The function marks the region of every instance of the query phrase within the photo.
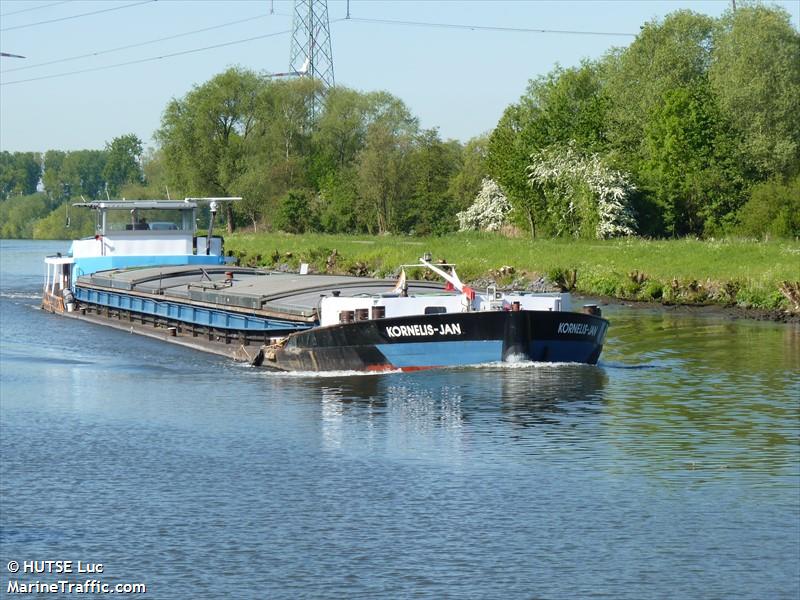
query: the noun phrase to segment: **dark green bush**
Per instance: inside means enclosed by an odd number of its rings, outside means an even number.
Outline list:
[[[305,190],[290,190],[280,200],[278,206],[278,211],[274,223],[278,229],[288,233],[303,233],[317,229],[317,222],[316,215],[312,206],[312,192]]]
[[[800,237],[800,174],[787,182],[773,181],[765,182],[754,186],[751,191],[750,198],[740,211],[740,233],[746,236],[763,237],[795,238]]]

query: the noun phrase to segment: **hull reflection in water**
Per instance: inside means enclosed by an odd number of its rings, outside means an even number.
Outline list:
[[[381,440],[378,430],[389,436],[392,448],[415,448],[432,443],[430,436],[450,449],[449,456],[457,459],[462,436],[475,436],[474,428],[487,421],[502,426],[510,440],[526,445],[536,438],[519,432],[520,428],[563,426],[564,442],[571,443],[574,428],[586,417],[591,418],[603,409],[603,390],[608,377],[602,368],[584,365],[529,363],[518,363],[514,365],[502,364],[452,370],[407,374],[295,378],[271,373],[268,377],[283,377],[300,387],[304,396],[320,399],[323,443],[327,449],[350,447],[366,442],[357,432],[366,424],[377,432],[375,440]],[[491,436],[498,433],[491,424]]]

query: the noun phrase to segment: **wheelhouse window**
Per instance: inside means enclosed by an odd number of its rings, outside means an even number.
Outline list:
[[[145,230],[152,231],[173,232],[177,231],[194,232],[193,209],[178,209],[134,208],[129,210],[102,210],[103,216],[98,223],[98,230],[102,229],[104,234],[126,231],[140,231]]]

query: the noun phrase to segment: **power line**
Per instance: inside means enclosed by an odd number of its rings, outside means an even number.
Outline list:
[[[149,3],[157,1],[155,0],[144,0],[142,1],[105,9],[54,19],[15,26],[0,29],[0,31],[8,31],[32,27],[40,25],[64,21],[92,15],[114,11]]]
[[[345,20],[356,22],[409,26],[473,30],[482,31],[492,31],[522,33],[537,33],[558,34],[581,35],[612,36],[616,36],[637,37],[635,33],[565,30],[509,27],[457,24],[409,21],[405,21],[386,19],[379,19],[351,17]]]
[[[98,56],[124,50],[143,46],[159,42],[165,41],[235,25],[254,20],[265,18],[269,15],[259,15],[200,29],[185,32],[151,40],[95,52],[58,59],[10,69],[3,70],[2,73],[7,73],[15,71],[24,70],[91,57]]]
[[[0,86],[10,85],[28,82],[58,78],[78,74],[104,70],[125,66],[144,63],[218,48],[230,46],[291,33],[291,29],[283,31],[227,42],[163,55],[124,62],[61,73],[26,79],[7,82],[0,82]]]
[[[71,0],[62,0],[57,2],[52,2],[52,3],[19,10],[0,14],[0,17],[5,17],[18,14],[32,11],[46,8],[66,3]]]
[[[623,36],[637,37],[632,33],[543,29],[442,23],[349,17],[331,20],[331,24],[346,20],[356,22],[408,26],[494,31],[517,33],[540,33],[582,35]],[[25,79],[6,82],[0,82],[1,86],[59,78],[79,74],[110,69],[160,60],[243,43],[290,33],[292,29],[277,32],[168,54],[101,66]],[[43,63],[23,68],[28,68],[112,52],[123,49],[149,44],[211,29],[222,27],[241,22],[237,21],[191,32],[184,33],[100,52]],[[157,0],[146,0],[144,1],[104,10],[66,18],[72,18],[129,7],[156,1]],[[3,73],[22,69],[18,68],[1,72]]]

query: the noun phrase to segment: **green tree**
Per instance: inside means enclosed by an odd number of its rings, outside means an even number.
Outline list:
[[[717,146],[724,143],[714,104],[706,86],[692,88],[680,88],[668,91],[656,106],[645,130],[646,154],[641,174],[644,185],[661,207],[665,229],[673,236],[690,234],[703,235],[707,220],[711,224],[729,210],[718,210],[725,202],[724,198],[734,193],[727,184],[721,167],[723,163],[717,160]]]
[[[518,103],[507,108],[489,139],[487,161],[489,175],[502,187],[513,207],[512,217],[521,225],[529,230],[532,235],[552,233],[554,226],[549,220],[545,195],[538,189],[530,186],[526,172],[532,154],[555,143],[574,143],[585,151],[602,152],[606,147],[606,124],[609,101],[605,93],[603,72],[598,64],[584,60],[579,67],[568,69],[558,67],[549,74],[530,81],[527,90]]]
[[[168,184],[165,161],[163,153],[160,149],[148,148],[141,157],[141,180],[123,185],[118,192],[118,196],[128,199],[158,199],[167,197],[173,199],[180,199],[186,196],[180,188],[170,188]]]
[[[530,83],[528,92],[529,100],[538,111],[533,112],[541,122],[537,124],[538,134],[536,138],[542,136],[550,143],[566,143],[573,142],[586,152],[605,152],[607,148],[606,130],[609,100],[605,92],[603,74],[598,63],[584,60],[578,67],[565,69],[559,66],[546,76]]]
[[[458,210],[462,211],[471,206],[482,187],[482,183],[488,174],[487,158],[489,138],[488,134],[470,139],[460,153],[460,159],[458,163],[458,168],[451,178],[448,185],[448,192]]]
[[[358,189],[360,204],[358,213],[360,222],[364,225],[369,233],[389,233],[397,228],[401,202],[408,197],[410,187],[408,157],[412,141],[407,137],[397,137],[385,123],[376,123],[371,126],[367,134],[365,147],[359,155],[357,168],[358,176]]]
[[[37,239],[51,239],[64,240],[77,239],[90,236],[94,233],[95,221],[94,211],[71,207],[69,202],[65,202],[35,221],[32,225],[32,238]]]
[[[545,214],[545,201],[542,192],[530,186],[526,173],[531,153],[544,143],[545,138],[531,135],[536,126],[531,107],[521,103],[507,108],[489,139],[487,162],[489,173],[505,192],[512,207],[512,218],[528,229],[533,238],[542,233],[542,227]]]
[[[752,188],[748,202],[743,206],[740,212],[741,225],[738,232],[746,236],[763,237],[771,237],[796,238],[800,237],[800,174],[785,183],[779,180],[773,180],[756,185]]]
[[[170,175],[170,183],[192,195],[229,196],[236,195],[239,180],[243,175],[246,165],[245,155],[246,143],[254,130],[259,95],[265,84],[264,79],[253,72],[237,68],[231,68],[192,90],[181,99],[172,100],[165,111],[160,128],[156,133]],[[228,231],[232,232],[234,225],[233,210],[230,203],[225,203]]]
[[[610,146],[623,158],[623,166],[634,173],[638,172],[639,163],[645,154],[645,133],[654,107],[661,105],[668,91],[686,88],[693,89],[704,84],[711,59],[715,23],[713,18],[682,9],[667,15],[662,21],[656,20],[646,23],[633,43],[627,48],[610,53],[600,65],[606,83],[604,91],[608,98],[608,118],[606,124]]]
[[[63,178],[61,173],[63,169],[64,162],[66,158],[67,152],[56,150],[49,150],[44,154],[42,182],[45,191],[51,199],[61,198],[63,193]]]
[[[59,174],[60,183],[70,185],[71,194],[73,198],[82,196],[88,200],[104,197],[105,181],[103,174],[107,157],[106,151],[97,150],[79,150],[66,153]]]
[[[398,213],[398,224],[401,231],[422,235],[443,234],[456,229],[457,225],[456,214],[458,210],[448,190],[449,183],[459,166],[461,155],[461,148],[458,142],[442,142],[436,129],[422,131],[416,138],[408,157],[411,183],[411,195],[400,205]]]
[[[312,209],[313,193],[308,190],[290,190],[279,202],[277,214],[275,221],[275,226],[279,229],[288,233],[304,233],[307,231],[311,231],[317,228],[316,215]]]
[[[710,84],[724,116],[742,136],[741,159],[752,165],[761,178],[791,174],[800,168],[800,119],[798,115],[798,100],[800,96],[800,33],[792,26],[789,14],[781,8],[750,4],[724,14],[715,32],[713,58],[708,72]]]
[[[262,220],[269,226],[276,220],[276,209],[282,196],[290,189],[313,187],[310,183],[313,179],[308,168],[309,158],[313,151],[311,141],[315,117],[311,109],[314,96],[319,87],[318,83],[307,79],[275,82],[265,81],[259,88],[251,133],[248,137],[243,148],[244,157],[243,170],[237,185],[238,193],[245,199],[235,205],[235,210],[256,228]]]
[[[50,208],[46,195],[37,193],[25,196],[14,196],[0,203],[0,238],[15,239],[23,239],[32,237],[34,224],[41,218],[49,213]]]
[[[142,183],[143,179],[142,167],[140,163],[143,151],[141,140],[134,133],[114,138],[110,143],[106,144],[107,159],[104,168],[103,173],[110,195],[117,196],[122,186],[126,184]]]
[[[359,202],[358,193],[358,178],[354,168],[347,168],[336,171],[329,171],[320,184],[320,225],[322,230],[329,233],[353,233],[362,229],[359,225],[359,221],[356,208]]]
[[[285,183],[273,176],[273,172],[268,165],[264,165],[259,155],[248,155],[244,171],[238,181],[238,189],[243,199],[234,205],[234,210],[245,219],[252,226],[254,231],[258,231],[259,224],[264,220],[269,225],[274,223],[276,219],[276,210],[279,200],[280,194],[285,193]]]
[[[523,171],[530,155],[552,146],[569,143],[584,154],[596,154],[611,168],[630,174],[636,189],[630,196],[643,232],[652,235],[715,235],[732,230],[749,187],[758,180],[775,175],[786,177],[800,171],[800,121],[797,117],[797,99],[800,95],[800,34],[792,27],[785,11],[752,4],[717,19],[682,9],[645,25],[630,47],[614,50],[597,63],[585,62],[573,69],[556,68],[549,74],[532,80],[520,101],[508,107],[489,139],[487,162],[489,175],[501,185],[513,207],[512,216],[535,234],[551,234],[566,226],[562,218],[553,220],[563,209],[563,197],[527,187]]]
[[[0,154],[0,199],[5,199],[12,195],[16,182],[16,169],[14,157],[9,151],[2,151]]]
[[[418,128],[418,123],[403,102],[384,91],[367,95],[368,108],[367,113],[368,122],[364,145],[357,158],[358,190],[359,204],[357,208],[359,223],[370,233],[384,233],[397,230],[402,210],[402,203],[410,196],[411,190],[409,157]]]
[[[17,152],[11,153],[3,150],[0,154],[0,198],[4,199],[14,195],[30,195],[35,193],[41,177],[41,157],[38,153],[28,152]]]
[[[400,99],[385,91],[367,93],[365,97],[366,105],[366,126],[380,125],[388,129],[391,135],[399,138],[415,136],[418,131],[419,127],[418,119],[412,115],[405,103]]]
[[[259,154],[262,165],[269,165],[272,175],[283,188],[281,192],[293,187],[305,187],[309,179],[306,162],[311,153],[311,136],[315,125],[312,107],[314,95],[319,90],[319,83],[306,77],[294,80],[271,82],[261,88],[258,98],[256,117],[254,124],[254,135],[247,150]]]
[[[323,112],[319,118],[313,133],[314,161],[314,168],[317,178],[324,178],[330,173],[352,166],[364,144],[368,122],[369,101],[367,96],[352,89],[337,87],[328,92]]]

